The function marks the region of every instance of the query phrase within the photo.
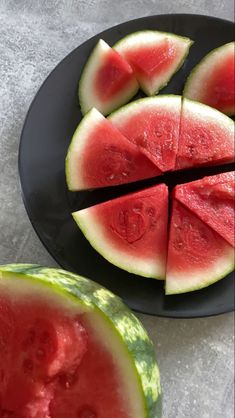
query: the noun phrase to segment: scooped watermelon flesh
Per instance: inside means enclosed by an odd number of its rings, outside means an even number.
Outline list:
[[[154,418],[156,413],[156,399],[159,389],[154,390],[151,397],[149,383],[145,382],[146,391],[148,385],[148,406],[140,389],[138,373],[153,350],[151,344],[148,346],[146,333],[135,318],[114,295],[92,282],[61,270],[47,269],[36,266],[13,265],[1,267],[0,288],[0,418],[69,418],[84,418]],[[142,359],[138,348],[132,351],[125,342],[126,334],[122,335],[126,326],[121,321],[126,321],[131,331],[144,351]],[[156,365],[148,363],[149,369],[149,379],[157,383]],[[110,321],[106,315],[106,310],[113,314]],[[100,310],[95,304],[100,304]]]
[[[219,110],[224,113],[232,116],[235,112],[235,43],[231,42],[220,47],[212,51],[202,59],[202,60],[193,70],[189,77],[185,86],[184,93],[185,97],[202,102]]]
[[[73,217],[88,240],[91,244],[102,256],[115,265],[128,271],[139,275],[161,279],[165,278],[167,235],[168,209],[168,190],[164,183],[156,186],[103,203],[73,213]]]
[[[173,205],[170,226],[170,234],[168,246],[168,252],[166,282],[166,294],[174,294],[187,292],[197,290],[208,286],[224,277],[234,269],[234,251],[232,246],[227,243],[224,239],[203,222],[192,212],[176,200],[173,200]]]
[[[192,167],[216,165],[234,161],[235,156],[234,151],[234,121],[217,110],[203,104],[186,99],[184,99],[182,108],[181,119],[180,133],[178,145],[178,150],[176,162],[176,168],[180,169]]]
[[[138,147],[131,143],[120,133],[116,127],[101,114],[96,109],[92,109],[82,120],[75,132],[68,151],[66,159],[66,173],[67,183],[70,190],[78,190],[109,186],[127,183],[151,177],[158,176],[161,172],[141,151]]]
[[[200,180],[177,186],[174,193],[175,198],[192,211],[204,222],[208,225],[230,244],[230,245],[235,246],[235,212],[234,187],[235,171],[221,174],[204,178]]]
[[[187,55],[192,42],[190,39],[177,36],[173,34],[155,31],[141,31],[129,35],[120,40],[114,47],[129,63],[132,67],[135,75],[143,91],[148,95],[153,95],[166,85],[171,77],[179,68],[183,63]]]
[[[96,46],[92,52],[83,70],[79,84],[79,97],[82,113],[84,114],[92,108],[96,108],[105,115],[126,103],[137,93],[139,86],[131,67],[124,59],[105,42],[100,39]]]
[[[174,170],[175,166],[176,155],[178,147],[178,142],[180,126],[181,100],[181,96],[165,95],[154,98],[141,99],[127,105],[110,115],[109,119],[129,141],[137,145],[146,156],[162,171]]]

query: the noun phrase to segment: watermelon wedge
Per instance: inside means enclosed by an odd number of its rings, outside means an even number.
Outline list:
[[[143,91],[148,95],[153,95],[166,85],[172,76],[183,64],[188,54],[190,47],[193,42],[188,38],[182,37],[174,34],[156,31],[145,30],[130,34],[122,39],[114,45],[114,49],[127,60],[132,67],[135,75]]]
[[[78,126],[73,136],[66,158],[66,175],[68,188],[73,191],[121,184],[152,177],[162,174],[159,169],[141,152],[139,148],[126,139],[104,116],[95,109],[93,109],[87,113]]]
[[[8,265],[0,267],[0,414],[1,418],[156,418],[161,416],[160,410],[161,394],[159,372],[155,359],[153,346],[140,322],[117,297],[97,284],[81,277],[62,270],[45,268],[34,265]]]
[[[222,164],[234,161],[234,121],[222,113],[210,107],[203,104],[186,99],[184,99],[182,107],[180,133],[176,163],[176,169],[182,169],[191,167],[208,166]]]
[[[133,143],[137,145],[146,156],[162,171],[174,170],[175,166],[176,155],[178,147],[178,140],[180,128],[181,102],[181,96],[167,95],[162,95],[154,98],[146,98],[135,101],[121,108],[109,116],[109,120],[118,128],[121,133]]]
[[[115,51],[106,43],[102,40],[99,41],[91,54],[83,70],[79,84],[79,99],[82,113],[84,114],[92,108],[96,108],[105,115],[116,109],[127,102],[137,93],[139,86],[132,69],[128,63]]]
[[[213,50],[203,58],[199,64],[194,68],[187,80],[183,93],[185,97],[204,103],[219,110],[228,115],[235,115],[235,43],[231,42]]]
[[[92,246],[105,258],[113,264],[132,273],[151,278],[164,279],[165,275],[167,240],[168,206],[168,188],[163,184],[162,184],[103,203],[73,213],[74,219]]]
[[[234,269],[234,251],[232,246],[227,243],[224,239],[198,218],[195,214],[175,199],[174,198],[170,226],[170,234],[168,246],[168,254],[165,292],[168,295],[188,292],[201,289],[223,278]]]
[[[229,172],[208,177],[189,183],[179,185],[175,188],[174,197],[185,206],[189,209],[205,223],[215,231],[231,245],[235,247],[235,193],[234,188],[235,172]]]

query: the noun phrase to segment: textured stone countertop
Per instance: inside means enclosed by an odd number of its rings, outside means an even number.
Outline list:
[[[55,261],[51,258],[38,239],[27,217],[21,198],[17,168],[17,156],[20,133],[26,113],[32,99],[42,82],[58,62],[75,47],[95,34],[118,23],[137,17],[166,13],[187,13],[210,14],[227,19],[233,19],[233,0],[168,0],[34,0],[0,0],[0,263],[15,262],[32,262],[55,267]],[[233,314],[228,314],[217,317],[195,320],[175,320],[139,315],[154,341],[161,371],[164,400],[164,418],[232,418],[234,409],[233,398],[233,373],[234,365]]]

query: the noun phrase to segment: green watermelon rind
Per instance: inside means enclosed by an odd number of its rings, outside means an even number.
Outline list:
[[[190,277],[187,278],[187,282],[187,286],[172,290],[173,289],[167,289],[167,282],[166,280],[165,292],[166,296],[171,295],[187,293],[199,290],[206,288],[215,283],[223,279],[224,278],[234,270],[235,266],[235,262],[234,260],[233,266],[228,268],[226,269],[228,270],[224,270],[223,274],[216,277],[210,280],[206,279],[205,280],[203,284],[203,281],[200,285],[196,284],[191,286],[189,283],[190,283]],[[180,283],[180,278],[179,281]]]
[[[85,64],[79,81],[78,88],[78,94],[81,111],[84,116],[92,107],[96,107],[103,115],[107,115],[119,107],[123,105],[133,98],[137,93],[139,89],[139,86],[136,80],[130,88],[125,91],[115,99],[107,106],[106,105],[106,110],[103,110],[97,106],[97,103],[87,107],[86,99],[87,95],[87,83],[91,83],[90,77],[87,76],[88,71],[93,67],[96,68],[97,64],[96,54],[98,53],[101,39],[100,39],[92,51],[88,59]]]
[[[235,48],[235,42],[229,42],[219,47],[214,49],[204,56],[201,60],[192,70],[187,78],[183,91],[182,96],[193,101],[200,102],[200,100],[198,100],[190,95],[190,97],[188,91],[191,87],[191,83],[194,82],[198,72],[200,71],[203,65],[207,64],[207,61],[210,61],[211,58],[220,51],[226,47],[232,44]],[[233,110],[224,112],[227,116],[233,116],[235,111],[235,107]]]
[[[80,306],[83,305],[85,309],[90,309],[94,310],[111,326],[127,353],[128,360],[132,365],[140,391],[144,407],[143,414],[143,418],[161,418],[161,406],[162,402],[159,370],[156,363],[154,349],[153,345],[145,330],[139,321],[123,303],[120,298],[114,295],[109,291],[96,283],[92,281],[72,273],[59,269],[42,267],[38,265],[24,264],[9,264],[0,266],[0,282],[2,278],[23,278],[31,281],[35,280],[51,289],[54,293],[71,298],[71,300],[76,301]]]
[[[165,35],[172,38],[177,38],[175,39],[185,41],[188,43],[188,47],[186,50],[184,55],[183,55],[181,60],[178,65],[175,69],[170,75],[168,79],[157,88],[154,93],[150,95],[145,89],[141,87],[141,88],[147,96],[153,96],[158,94],[160,90],[167,86],[167,85],[173,76],[177,73],[184,63],[189,53],[191,47],[194,43],[195,42],[187,37],[185,37],[168,32],[149,30],[144,30],[142,31],[137,31],[133,33],[127,35],[114,44],[112,47],[119,52],[119,48],[126,43],[127,40],[136,35],[142,34],[146,34],[155,32],[159,34]]]

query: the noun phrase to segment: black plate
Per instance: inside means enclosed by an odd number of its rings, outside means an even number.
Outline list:
[[[22,133],[19,154],[19,169],[24,201],[29,217],[39,237],[54,259],[64,268],[90,278],[104,285],[123,298],[132,309],[150,314],[174,317],[190,317],[207,316],[231,311],[234,307],[234,281],[231,274],[221,281],[204,290],[177,296],[165,296],[162,282],[134,276],[113,266],[94,251],[77,227],[71,217],[71,212],[140,187],[140,184],[90,192],[72,193],[68,192],[65,181],[64,162],[68,145],[76,126],[81,118],[77,95],[77,85],[83,67],[91,51],[99,38],[102,38],[111,45],[128,33],[144,29],[156,29],[190,37],[195,42],[183,67],[160,94],[169,93],[180,94],[186,78],[190,71],[205,54],[212,49],[233,40],[233,23],[210,17],[194,15],[162,15],[142,18],[121,24],[96,35],[73,51],[57,66],[44,83],[37,94],[29,110]],[[210,170],[199,170],[190,173],[167,175],[166,182],[172,187],[175,183],[189,180],[203,175]],[[154,180],[141,183],[145,185],[153,184]]]

